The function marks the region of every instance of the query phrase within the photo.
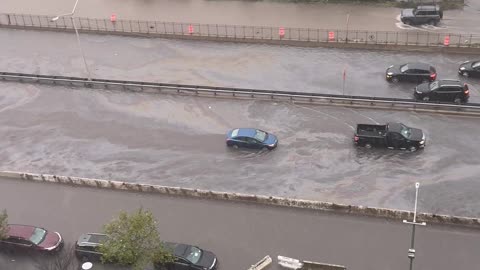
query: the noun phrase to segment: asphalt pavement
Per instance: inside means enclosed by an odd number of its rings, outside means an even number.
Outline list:
[[[219,258],[221,270],[244,270],[266,255],[273,256],[275,265],[269,269],[280,270],[276,263],[276,256],[281,255],[299,259],[346,265],[349,269],[366,270],[377,269],[400,270],[408,268],[409,262],[407,254],[410,243],[411,227],[401,223],[380,219],[345,216],[304,210],[205,200],[177,198],[151,194],[143,194],[74,187],[0,179],[0,206],[9,210],[9,219],[10,223],[31,224],[58,231],[65,237],[66,244],[73,243],[82,232],[97,232],[121,210],[129,211],[142,207],[153,212],[158,220],[158,226],[161,237],[165,240],[193,244],[214,252]],[[415,247],[417,251],[415,262],[415,269],[433,270],[476,269],[480,262],[478,251],[480,247],[480,233],[476,230],[469,230],[428,224],[417,229]],[[5,256],[7,260],[2,269],[15,270],[33,270],[26,258]]]
[[[127,0],[123,1],[109,0],[98,1],[94,0],[81,0],[78,5],[76,15],[81,17],[104,18],[110,18],[111,14],[116,14],[118,19],[148,20],[180,22],[244,25],[332,29],[349,29],[379,31],[414,31],[449,32],[467,34],[480,34],[480,8],[477,0],[466,1],[466,5],[462,10],[445,10],[443,22],[435,27],[426,25],[415,27],[404,25],[399,21],[399,15],[401,11],[399,8],[360,4],[304,3],[273,1],[219,1],[197,0],[183,1],[165,0],[145,1]],[[52,0],[44,0],[40,2],[25,0],[3,0],[0,12],[4,12],[49,15],[63,14],[71,11],[74,1]],[[347,13],[349,18],[347,23]]]

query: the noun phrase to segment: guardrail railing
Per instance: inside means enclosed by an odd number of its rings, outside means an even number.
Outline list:
[[[403,31],[399,32],[387,31],[367,31],[357,30],[323,29],[278,27],[213,24],[188,23],[134,20],[116,20],[74,17],[75,23],[78,29],[85,32],[124,33],[164,36],[202,37],[229,40],[273,40],[277,42],[286,41],[293,41],[317,43],[352,43],[386,45],[398,45],[440,47],[469,47],[480,48],[480,35],[447,33],[434,33],[422,31]],[[57,21],[51,22],[52,16],[23,14],[5,14],[0,14],[0,26],[40,28],[51,29],[74,30],[71,17],[60,17]],[[448,45],[445,45],[446,39],[448,39]]]
[[[56,85],[79,86],[94,88],[118,89],[130,91],[166,93],[194,95],[197,96],[222,97],[246,99],[257,99],[306,103],[325,105],[331,105],[380,109],[403,110],[465,115],[480,116],[480,103],[455,104],[418,101],[411,99],[390,98],[382,97],[354,96],[304,92],[297,92],[256,89],[221,87],[160,83],[136,81],[130,81],[99,79],[88,80],[87,78],[75,77],[42,75],[6,72],[0,72],[0,79],[4,81],[9,81],[52,84]]]

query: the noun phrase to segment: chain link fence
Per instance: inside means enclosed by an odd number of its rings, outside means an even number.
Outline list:
[[[283,41],[296,41],[310,43],[351,43],[385,45],[402,45],[436,47],[471,47],[480,48],[480,36],[471,34],[435,33],[420,31],[404,31],[400,32],[324,29],[273,27],[215,24],[208,24],[129,20],[118,20],[72,17],[61,17],[53,22],[49,16],[21,14],[0,14],[0,26],[54,29],[73,30],[73,19],[79,31],[103,33],[127,33],[169,37],[187,36],[229,40],[258,40],[259,42],[268,40]]]

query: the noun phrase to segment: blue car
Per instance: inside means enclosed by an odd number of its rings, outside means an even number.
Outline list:
[[[227,146],[237,148],[241,147],[246,148],[259,149],[263,149],[265,148],[271,150],[275,148],[278,144],[278,140],[276,136],[261,130],[252,128],[240,128],[236,129],[230,130],[227,134],[226,142]]]

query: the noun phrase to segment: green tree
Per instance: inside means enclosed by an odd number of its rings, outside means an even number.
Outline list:
[[[7,210],[3,210],[0,214],[0,239],[5,239],[7,235],[8,229],[8,215],[6,211]]]
[[[102,255],[102,262],[116,263],[122,265],[131,265],[135,270],[139,270],[150,264],[162,264],[174,261],[173,256],[163,247],[156,225],[156,221],[151,211],[140,209],[130,214],[124,211],[120,212],[119,216],[104,226],[104,233],[108,235],[107,240],[98,248]]]

